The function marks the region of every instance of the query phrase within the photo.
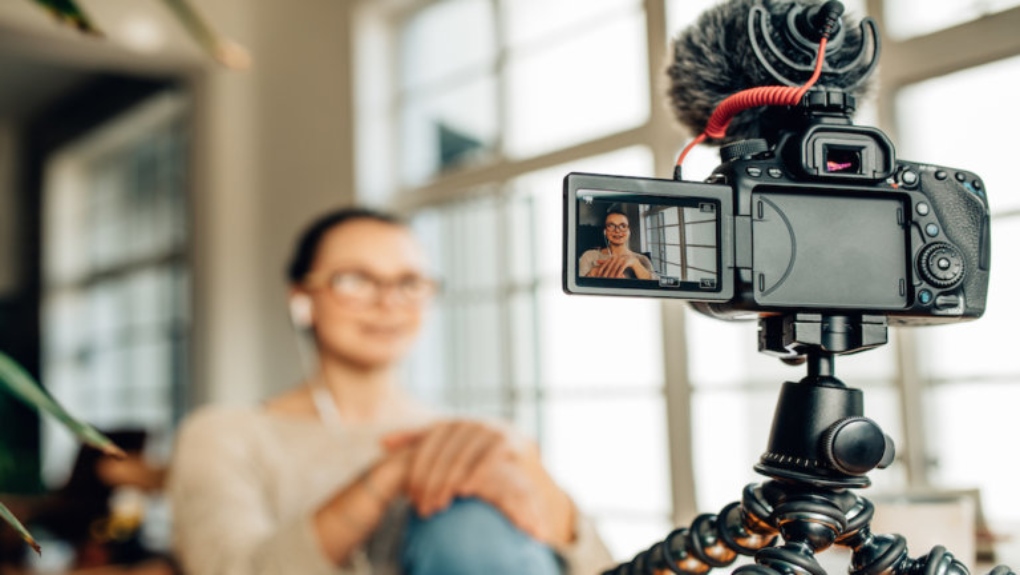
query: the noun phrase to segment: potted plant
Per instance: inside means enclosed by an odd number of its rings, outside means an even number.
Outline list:
[[[7,393],[36,409],[55,418],[83,442],[112,456],[123,457],[124,453],[110,440],[91,426],[74,418],[32,378],[30,374],[6,354],[0,352],[0,393]],[[16,530],[24,540],[38,552],[41,550],[29,532],[7,507],[0,503],[0,518]]]

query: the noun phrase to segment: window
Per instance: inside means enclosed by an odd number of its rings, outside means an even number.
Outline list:
[[[690,523],[696,511],[714,512],[739,497],[744,484],[763,480],[752,469],[767,443],[772,413],[783,380],[801,380],[806,371],[757,352],[756,322],[724,322],[654,300],[563,296],[561,289],[562,177],[572,171],[668,177],[684,138],[661,100],[662,46],[715,0],[596,0],[579,5],[567,0],[438,0],[374,19],[374,44],[389,31],[402,47],[390,67],[402,77],[401,86],[363,102],[365,141],[378,147],[358,165],[378,165],[384,155],[378,134],[413,120],[426,133],[400,143],[409,178],[364,186],[367,201],[384,201],[412,211],[449,286],[411,370],[421,392],[470,412],[510,416],[540,439],[551,471],[596,519],[615,556],[624,560],[665,536],[673,525]],[[921,485],[981,487],[989,517],[1020,522],[1008,503],[1010,472],[987,462],[989,437],[1006,437],[1020,373],[1010,361],[1008,327],[1018,322],[1003,298],[1016,279],[1003,248],[1020,240],[1020,196],[1010,193],[1009,146],[966,145],[967,141],[991,142],[1017,120],[1014,108],[1002,105],[989,123],[988,107],[960,105],[981,96],[1006,93],[1017,77],[1017,59],[951,74],[928,63],[922,47],[947,37],[936,30],[987,13],[992,17],[974,22],[975,30],[997,28],[985,20],[1013,15],[1013,1],[923,5],[930,14],[889,26],[917,25],[900,37],[922,36],[886,43],[877,102],[862,102],[858,122],[888,131],[903,157],[967,168],[983,176],[993,207],[994,270],[987,317],[969,324],[890,332],[889,344],[861,354],[836,358],[836,375],[850,386],[865,390],[865,412],[893,438],[900,455],[890,468],[870,475],[876,490],[900,491]],[[712,269],[703,254],[714,251],[696,213],[650,213],[641,221],[640,243],[659,268],[690,276]],[[688,179],[703,179],[719,163],[716,150],[700,146],[688,157],[684,172]],[[977,30],[968,38],[967,67],[1007,56],[1010,49],[984,44]],[[889,19],[918,2],[875,0],[866,3]],[[448,46],[426,45],[466,26],[474,28]],[[854,15],[866,14],[864,0],[844,2]],[[922,381],[922,398],[912,395],[910,380],[916,372]],[[448,127],[464,138],[444,139]],[[389,108],[377,103],[385,93]]]
[[[404,186],[421,185],[445,170],[466,165],[492,164],[502,156],[517,158],[539,154],[638,125],[647,118],[647,76],[643,10],[637,0],[602,0],[580,10],[570,2],[530,0],[497,3],[492,0],[453,0],[431,3],[407,17],[399,27],[399,85],[396,106],[400,113]]]
[[[921,36],[965,23],[982,17],[986,17],[1020,4],[1015,0],[886,0],[883,4],[888,31],[894,38],[903,39]]]
[[[933,484],[955,487],[980,488],[986,515],[999,524],[1020,524],[1020,515],[1011,480],[1012,461],[998,456],[993,438],[1009,437],[1020,386],[1020,367],[1014,359],[1015,326],[1020,322],[1020,309],[1010,301],[1020,274],[1010,247],[1020,245],[1020,198],[1014,193],[1015,177],[1012,170],[1013,152],[1002,126],[1016,126],[1020,115],[1011,105],[995,109],[993,122],[986,121],[987,110],[958,105],[978,94],[1006,92],[1020,85],[1020,57],[1015,57],[912,85],[900,92],[896,99],[902,155],[952,167],[962,167],[981,176],[992,212],[992,259],[986,315],[977,322],[916,330],[918,362],[924,387],[928,472]],[[942,120],[930,123],[932,113]]]
[[[576,298],[563,295],[560,280],[561,188],[564,173],[600,169],[637,175],[651,170],[648,149],[630,148],[523,175],[501,185],[479,189],[473,196],[419,211],[414,222],[444,278],[444,292],[409,368],[408,382],[420,395],[470,414],[511,419],[541,442],[548,468],[597,522],[616,552],[630,554],[670,529],[670,510],[660,322],[654,302],[613,298]],[[630,487],[638,481],[637,495]]]
[[[44,374],[50,391],[73,412],[101,429],[124,428],[144,429],[151,434],[150,441],[167,447],[172,426],[182,407],[186,382],[190,283],[186,256],[188,234],[185,179],[186,141],[183,98],[173,94],[156,97],[58,153],[47,167],[44,272]],[[52,421],[44,427],[44,475],[50,483],[62,480],[78,444]]]
[[[644,226],[645,234],[642,240],[642,250],[650,253],[654,268],[661,276],[674,276],[683,281],[694,281],[717,278],[717,264],[716,225],[718,220],[713,205],[707,204],[699,208],[683,208],[655,206],[645,212]]]

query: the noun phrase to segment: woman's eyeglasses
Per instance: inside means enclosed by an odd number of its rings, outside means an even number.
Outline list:
[[[377,302],[387,291],[392,291],[400,303],[414,305],[423,303],[435,295],[439,288],[438,282],[430,278],[418,275],[407,275],[391,280],[384,280],[359,271],[341,271],[321,274],[310,274],[303,284],[308,287],[328,287],[331,293],[341,302],[365,305]]]
[[[607,223],[605,226],[606,229],[612,231],[627,231],[629,228],[629,224],[625,223],[616,224],[612,223]]]

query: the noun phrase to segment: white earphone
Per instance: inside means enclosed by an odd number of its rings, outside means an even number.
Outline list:
[[[295,328],[302,329],[308,329],[312,327],[313,321],[313,303],[310,297],[304,294],[296,294],[290,297],[289,304],[289,308],[291,321]]]

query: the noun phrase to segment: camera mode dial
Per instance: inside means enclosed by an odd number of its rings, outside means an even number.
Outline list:
[[[769,150],[769,146],[766,140],[762,139],[748,139],[731,143],[724,146],[720,149],[720,157],[723,163],[743,158],[749,158],[761,155]]]
[[[920,274],[927,283],[939,288],[947,288],[955,286],[963,280],[965,273],[965,266],[963,257],[955,246],[944,242],[936,242],[926,246],[919,255],[918,260]]]

